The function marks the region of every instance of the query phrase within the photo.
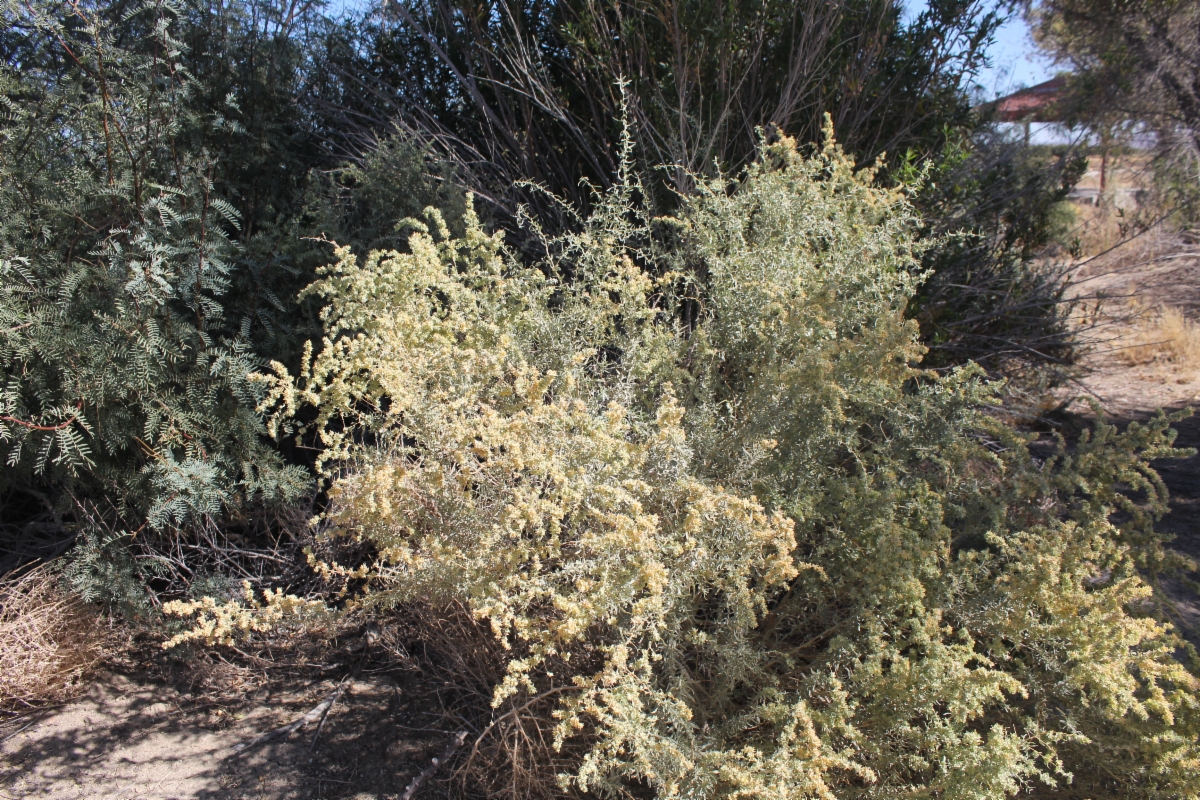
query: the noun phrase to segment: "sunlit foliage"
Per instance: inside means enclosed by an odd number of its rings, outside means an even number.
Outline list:
[[[995,798],[1032,785],[1066,785],[1077,772],[1104,769],[1128,796],[1181,797],[1200,791],[1198,682],[1169,627],[1155,620],[1146,582],[1166,558],[1151,523],[1164,509],[1164,492],[1146,459],[1176,454],[1165,417],[1118,433],[1108,425],[1045,458],[1032,457],[1026,440],[981,413],[993,393],[971,368],[940,378],[919,368],[923,350],[903,312],[914,291],[915,215],[904,192],[878,189],[869,170],[856,172],[828,134],[824,148],[805,155],[787,139],[766,147],[744,176],[707,183],[671,220],[642,215],[628,147],[616,189],[600,195],[579,233],[546,241],[546,260],[528,267],[467,213],[464,236],[453,236],[435,212],[413,226],[407,252],[376,251],[361,260],[346,248],[308,291],[325,302],[324,337],[293,378],[281,364],[264,376],[275,433],[292,436],[303,412],[322,436],[334,529],[371,540],[380,554],[357,608],[464,605],[503,645],[503,668],[491,699],[497,712],[552,696],[557,708],[544,727],[557,744],[587,743],[561,787],[610,793],[637,781],[664,798],[898,797]],[[1118,493],[1121,483],[1141,492],[1139,504]]]

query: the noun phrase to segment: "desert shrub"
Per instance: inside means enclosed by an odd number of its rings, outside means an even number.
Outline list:
[[[684,11],[671,2],[498,2],[395,2],[346,26],[349,42],[326,62],[342,92],[338,131],[405,129],[457,164],[458,175],[507,231],[510,246],[536,249],[536,239],[515,223],[520,203],[535,209],[541,225],[562,232],[576,220],[538,189],[544,187],[582,209],[591,202],[588,185],[608,186],[615,174],[622,107],[633,117],[641,181],[657,213],[671,213],[695,187],[696,176],[739,169],[755,156],[760,131],[779,131],[804,143],[819,141],[823,112],[831,112],[844,147],[861,166],[887,154],[880,180],[890,181],[931,159],[939,165],[916,201],[926,222],[923,237],[938,245],[926,252],[921,268],[935,271],[910,309],[931,352],[927,366],[947,369],[974,360],[994,375],[1028,374],[1035,386],[1059,377],[1074,359],[1075,344],[1063,295],[1068,269],[1039,259],[1053,231],[1055,206],[1079,176],[1072,159],[1032,158],[1029,148],[1001,141],[970,91],[1006,7],[966,0],[929,1],[907,16],[896,3],[695,2]]]
[[[8,460],[0,481],[0,570],[61,553],[83,525],[78,508],[103,508],[104,523],[144,550],[137,575],[151,581],[153,561],[169,572],[172,593],[195,572],[228,567],[229,533],[269,548],[279,525],[259,523],[263,506],[293,501],[308,482],[306,449],[270,446],[254,411],[257,388],[244,379],[268,357],[296,367],[304,339],[319,332],[314,305],[294,302],[330,249],[323,236],[364,255],[372,248],[406,248],[408,232],[395,223],[431,204],[440,207],[454,236],[462,236],[460,178],[487,194],[488,207],[513,236],[517,202],[540,203],[541,223],[571,230],[573,217],[533,184],[539,182],[585,206],[590,200],[580,176],[604,186],[611,178],[621,104],[642,122],[644,201],[671,209],[712,161],[739,166],[754,153],[755,126],[775,122],[794,135],[815,137],[821,106],[833,107],[860,160],[890,148],[932,153],[952,130],[973,124],[962,81],[978,62],[997,17],[978,3],[946,0],[904,23],[893,4],[869,1],[808,12],[783,2],[744,11],[706,3],[679,28],[666,24],[667,5],[650,10],[615,40],[608,34],[632,6],[498,4],[544,23],[527,32],[506,31],[498,15],[468,34],[453,3],[436,9],[406,3],[409,22],[368,13],[336,23],[316,5],[263,0],[110,3],[41,0],[1,4],[0,135],[0,446]],[[494,81],[526,48],[535,62],[552,67]],[[417,33],[422,19],[433,38],[466,36],[442,58]],[[506,109],[499,128],[478,117],[490,103]],[[541,104],[527,120],[516,109],[532,96]],[[484,86],[480,96],[463,95],[463,79]],[[435,151],[458,162],[455,170],[430,158]],[[686,54],[677,64],[658,58],[668,51]],[[537,250],[537,235],[520,242]],[[657,170],[657,159],[679,168]]]
[[[983,125],[971,135],[951,135],[939,156],[921,172],[912,157],[897,174],[923,177],[916,202],[923,215],[923,238],[932,245],[923,254],[921,266],[929,272],[909,307],[909,315],[921,325],[921,341],[930,349],[924,365],[945,370],[972,360],[992,374],[1018,379],[1062,374],[1074,361],[1081,330],[1068,323],[1072,303],[1084,300],[1084,291],[1068,292],[1073,265],[1061,246],[1068,245],[1069,211],[1064,200],[1087,166],[1076,151],[1055,155],[1008,140],[989,125]]]
[[[1182,642],[1154,616],[1150,577],[1170,565],[1152,521],[1165,510],[1165,492],[1146,459],[1178,455],[1166,417],[1119,432],[1107,424],[1040,460],[1024,439],[980,412],[994,392],[974,368],[938,375],[922,369],[916,326],[903,315],[916,284],[915,214],[904,191],[881,189],[831,142],[807,156],[785,140],[767,147],[740,179],[710,182],[671,220],[641,214],[628,150],[616,188],[601,195],[579,233],[546,241],[547,261],[525,266],[467,212],[463,237],[453,236],[434,211],[410,238],[408,252],[374,252],[362,260],[345,248],[309,291],[326,301],[323,340],[295,378],[279,364],[265,377],[279,435],[301,431],[296,413],[316,414],[332,505],[325,519],[336,531],[373,542],[379,559],[369,567],[318,566],[366,583],[354,606],[369,615],[400,607],[446,668],[484,684],[489,701],[458,713],[479,732],[466,762],[505,736],[511,792],[553,792],[551,783],[519,787],[515,778],[558,770],[561,790],[623,795],[648,786],[659,797],[999,796],[1102,769],[1130,796],[1171,797],[1195,794],[1200,682],[1175,656]],[[194,605],[179,612],[202,612],[197,636],[221,639],[220,615]],[[279,598],[268,598],[267,616],[280,616]]]
[[[61,540],[79,529],[78,502],[102,499],[110,519],[130,532],[175,530],[256,501],[278,502],[295,498],[308,484],[306,473],[285,464],[265,435],[249,373],[259,363],[249,340],[250,320],[227,317],[225,305],[240,249],[234,239],[242,217],[213,185],[217,161],[197,142],[237,123],[191,106],[199,85],[179,59],[185,48],[174,37],[177,9],[167,4],[141,4],[122,16],[124,27],[113,25],[99,11],[86,5],[4,4],[10,58],[0,70],[0,282],[0,441],[6,465],[0,488],[43,498]]]
[[[454,184],[452,172],[445,165],[431,160],[428,152],[408,136],[394,135],[374,142],[355,159],[342,164],[337,169],[314,174],[311,179],[306,227],[339,245],[345,245],[364,255],[371,250],[405,249],[410,231],[397,223],[404,219],[420,216],[425,208],[434,206],[442,210],[452,229],[461,235],[461,219],[463,212],[463,194]],[[330,251],[324,247],[319,254],[327,261]]]
[[[27,709],[39,703],[63,699],[78,685],[81,677],[102,658],[111,635],[98,618],[95,611],[63,588],[60,578],[53,569],[44,566],[7,576],[0,581],[0,711],[17,711]]]
[[[616,173],[622,109],[633,117],[644,184],[657,202],[673,208],[676,192],[691,192],[695,174],[710,174],[711,168],[739,169],[755,156],[758,128],[774,126],[806,143],[819,138],[823,112],[831,112],[849,151],[868,162],[882,152],[902,153],[911,146],[927,156],[938,149],[945,128],[970,124],[969,79],[982,63],[1001,15],[975,0],[934,0],[909,17],[893,2],[798,3],[769,0],[735,4],[700,1],[684,9],[670,2],[570,1],[547,3],[506,0],[431,3],[407,1],[380,5],[345,26],[348,41],[327,62],[343,110],[336,126],[340,135],[401,125],[456,161],[463,179],[509,223],[521,202],[537,208],[544,226],[569,224],[571,219],[529,185],[539,184],[583,207],[592,200],[581,178],[606,187]]]
[[[0,573],[69,551],[68,582],[82,596],[141,617],[165,596],[182,597],[191,582],[234,576],[267,586],[290,585],[305,568],[299,552],[310,510],[296,500],[313,486],[305,451],[271,443],[256,411],[258,387],[245,379],[269,357],[295,365],[302,341],[320,331],[316,308],[295,301],[332,250],[324,237],[358,248],[404,246],[395,223],[434,202],[451,218],[464,201],[449,172],[432,163],[425,150],[400,137],[362,143],[357,153],[330,152],[309,99],[328,21],[316,11],[267,0],[133,4],[39,2],[0,4],[0,148],[0,446],[6,465],[0,476]]]
[[[2,361],[6,378],[2,430],[11,477],[28,473],[71,475],[89,472],[158,525],[215,510],[232,490],[287,495],[289,478],[259,435],[252,387],[244,381],[255,357],[223,315],[222,300],[230,275],[231,233],[240,224],[237,210],[212,191],[212,161],[202,152],[180,153],[173,147],[197,128],[222,124],[185,108],[196,83],[174,62],[179,44],[171,39],[172,8],[149,5],[137,10],[144,23],[144,41],[121,47],[108,27],[78,6],[72,11],[6,9],[36,36],[56,43],[71,67],[59,72],[45,65],[27,65],[20,76],[8,68],[3,75],[6,101],[2,247],[4,276]]]

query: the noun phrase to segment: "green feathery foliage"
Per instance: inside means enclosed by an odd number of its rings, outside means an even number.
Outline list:
[[[465,210],[464,197],[447,165],[433,161],[425,150],[404,136],[393,136],[376,142],[357,159],[327,172],[312,175],[304,227],[329,240],[363,255],[372,250],[406,248],[410,230],[399,221],[419,216],[429,206],[440,209],[452,231],[461,236]],[[327,262],[331,250],[326,246],[320,250],[321,265]]]
[[[647,783],[659,798],[1001,797],[1034,785],[1063,786],[1077,773],[1104,772],[1130,797],[1194,797],[1200,790],[1200,679],[1176,657],[1182,642],[1152,615],[1152,591],[1144,580],[1167,560],[1152,521],[1165,510],[1165,492],[1146,459],[1179,455],[1167,417],[1119,433],[1106,424],[1045,460],[1032,457],[1027,440],[980,411],[994,396],[974,367],[940,377],[918,367],[923,350],[903,309],[915,290],[916,217],[903,190],[882,190],[832,143],[828,144],[808,158],[789,139],[768,147],[740,180],[708,182],[675,219],[650,219],[638,212],[628,147],[616,188],[600,197],[579,233],[547,241],[548,261],[526,267],[467,213],[465,235],[454,237],[436,213],[410,237],[408,252],[375,252],[361,260],[345,247],[310,292],[326,301],[324,338],[295,379],[278,363],[266,381],[276,432],[294,431],[296,415],[311,406],[324,443],[334,528],[372,541],[380,557],[370,570],[323,565],[325,573],[370,579],[357,607],[368,613],[402,605],[437,623],[439,609],[464,607],[502,646],[469,654],[497,660],[491,719],[475,748],[528,707],[554,708],[530,722],[574,760],[560,786],[614,797]],[[222,639],[252,611],[209,602],[175,608],[201,617],[193,638]],[[266,617],[280,618],[279,598],[268,598]],[[1120,484],[1142,492],[1140,504],[1117,491]]]
[[[183,524],[249,498],[284,499],[296,496],[305,483],[303,472],[283,466],[255,413],[256,391],[245,377],[258,363],[246,339],[247,320],[228,319],[223,311],[240,215],[213,187],[214,159],[202,148],[184,146],[206,130],[237,126],[223,115],[197,112],[188,104],[197,85],[181,62],[182,45],[172,35],[177,9],[168,3],[150,3],[129,11],[121,38],[86,6],[5,2],[2,13],[12,35],[26,36],[25,61],[0,68],[0,356],[0,441],[4,449],[6,484],[50,486],[60,498],[71,492],[110,499],[127,519],[159,528]]]

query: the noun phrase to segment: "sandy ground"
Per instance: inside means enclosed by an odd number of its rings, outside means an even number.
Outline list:
[[[1164,307],[1177,308],[1190,320],[1200,325],[1200,256],[1181,257],[1176,246],[1147,235],[1144,240],[1084,266],[1076,275],[1076,293],[1090,297],[1103,296],[1108,327],[1099,329],[1104,341],[1083,358],[1088,373],[1076,384],[1062,388],[1058,396],[1078,398],[1069,408],[1086,419],[1094,415],[1090,404],[1095,401],[1109,419],[1122,427],[1132,421],[1143,421],[1159,410],[1172,411],[1193,407],[1200,413],[1200,353],[1183,360],[1158,359],[1132,364],[1121,356],[1123,346],[1134,340],[1145,317],[1130,316],[1131,311],[1149,312]],[[1185,459],[1153,462],[1169,490],[1171,511],[1158,525],[1158,529],[1175,537],[1169,546],[1200,563],[1200,455]],[[1167,581],[1165,587],[1176,606],[1175,620],[1185,635],[1200,647],[1200,598],[1180,581]],[[1178,422],[1176,446],[1200,449],[1200,414]],[[1200,580],[1200,575],[1192,573],[1191,580]]]
[[[353,682],[331,711],[314,750],[309,750],[316,724],[310,724],[285,739],[279,739],[239,755],[233,747],[294,720],[329,696],[336,685],[332,679],[277,685],[212,705],[210,697],[156,678],[109,674],[98,677],[84,697],[61,707],[0,730],[0,798],[43,798],[50,800],[202,800],[333,798],[380,800],[397,797],[450,737],[439,731],[413,730],[422,724],[420,711],[405,706],[401,683],[389,675],[366,675]],[[437,796],[437,787],[432,783],[423,796]]]

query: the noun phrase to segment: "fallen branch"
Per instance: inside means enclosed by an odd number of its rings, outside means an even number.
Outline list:
[[[249,741],[236,745],[232,748],[234,754],[241,754],[255,747],[280,738],[285,738],[310,722],[318,721],[317,729],[310,744],[310,752],[314,749],[329,712],[347,688],[359,674],[371,647],[377,637],[377,632],[369,628],[362,653],[351,672],[343,678],[333,692],[322,702],[305,714],[291,723],[263,734]]]
[[[232,751],[236,754],[240,754],[265,743],[288,736],[308,723],[318,719],[323,720],[328,711],[339,698],[345,689],[351,676],[347,676],[338,685],[334,692],[321,703],[305,714],[291,723],[261,735],[249,741],[234,746]]]
[[[322,712],[312,739],[310,743],[309,751],[312,752],[315,748],[324,725],[330,711],[338,699],[347,679],[343,679],[343,681],[335,692],[329,699]],[[361,657],[358,663],[349,677],[351,680],[356,677],[363,660]]]
[[[454,753],[464,742],[467,736],[467,731],[459,731],[451,740],[440,756],[433,759],[431,765],[414,778],[409,784],[398,800],[411,800],[422,784],[438,770]]]

